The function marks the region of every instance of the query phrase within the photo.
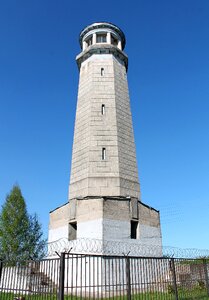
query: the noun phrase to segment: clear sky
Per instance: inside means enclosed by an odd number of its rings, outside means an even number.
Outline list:
[[[142,201],[160,210],[162,226],[163,244],[173,246],[187,248],[209,248],[209,0],[145,0],[123,1],[108,0],[104,1],[38,0],[34,1],[22,0],[0,1],[0,206],[5,200],[5,196],[16,182],[20,185],[30,213],[37,213],[47,237],[49,211],[67,202],[73,134],[79,72],[74,58],[80,51],[78,40],[79,33],[85,26],[97,21],[106,21],[114,23],[123,29],[127,42],[125,50],[129,57],[129,65],[128,76],[142,198]]]

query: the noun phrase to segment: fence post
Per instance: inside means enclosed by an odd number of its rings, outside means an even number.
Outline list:
[[[203,263],[205,276],[206,286],[207,292],[208,297],[209,295],[209,280],[208,275],[207,264],[207,260],[205,259],[203,259]]]
[[[4,261],[0,260],[0,283],[1,281],[2,274],[3,266],[3,262]]]
[[[176,278],[175,263],[174,258],[171,258],[171,268],[173,279],[173,283],[175,298],[175,300],[176,300],[180,299],[178,297],[178,291]]]
[[[130,259],[127,255],[126,258],[126,274],[127,290],[127,300],[131,300],[131,287],[130,272]]]
[[[64,300],[64,286],[65,270],[65,253],[61,253],[60,260],[60,272],[59,277],[60,275],[59,280],[59,300]]]

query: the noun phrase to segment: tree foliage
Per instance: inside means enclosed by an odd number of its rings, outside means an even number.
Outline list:
[[[43,236],[40,223],[38,221],[37,215],[29,215],[27,211],[26,204],[21,192],[19,186],[15,185],[12,189],[10,193],[6,198],[6,200],[2,207],[0,215],[0,253],[1,259],[6,260],[12,264],[14,264],[18,261],[22,261],[30,259],[41,259],[44,255],[45,241],[42,236]]]

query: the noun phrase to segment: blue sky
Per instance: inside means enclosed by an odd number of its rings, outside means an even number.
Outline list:
[[[181,0],[95,1],[46,0],[42,1],[10,0],[0,2],[0,193],[0,206],[5,201],[5,197],[15,183],[20,185],[30,213],[37,212],[47,237],[48,212],[68,201],[67,196],[70,172],[71,154],[79,72],[74,58],[80,51],[78,40],[79,32],[87,25],[96,21],[106,21],[114,23],[123,29],[127,42],[125,50],[129,57],[129,65],[128,76],[142,198],[142,201],[160,210],[162,226],[163,244],[173,246],[187,248],[209,248],[209,59],[209,0]]]

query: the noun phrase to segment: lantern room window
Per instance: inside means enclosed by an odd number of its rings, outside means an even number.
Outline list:
[[[86,41],[87,46],[91,46],[92,44],[92,37],[93,36],[89,37]]]
[[[106,43],[107,38],[106,35],[107,34],[97,34],[96,38],[96,42],[99,43]]]
[[[111,37],[111,44],[115,46],[119,45],[118,44],[118,42],[117,38],[115,38],[112,34]]]

